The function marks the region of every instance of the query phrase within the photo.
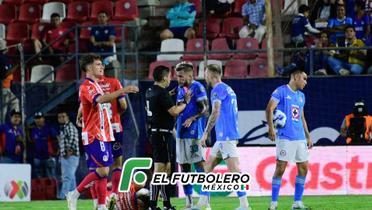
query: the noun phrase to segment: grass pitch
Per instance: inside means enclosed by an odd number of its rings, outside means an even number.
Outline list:
[[[347,196],[306,196],[303,198],[305,205],[309,206],[313,210],[372,210],[372,196],[358,195],[351,195]],[[8,203],[0,202],[0,210],[67,210],[67,201],[33,201],[31,202],[24,202]],[[234,197],[212,197],[211,202],[212,210],[234,210],[239,204],[238,198]],[[251,197],[248,199],[253,210],[267,210],[270,201],[270,197]],[[288,196],[283,196],[279,198],[279,206],[278,210],[290,210],[293,198]],[[78,200],[78,210],[91,210],[93,209],[91,200]],[[185,201],[182,199],[172,199],[172,204],[179,210],[183,209]],[[195,198],[193,202],[197,202],[197,198]]]

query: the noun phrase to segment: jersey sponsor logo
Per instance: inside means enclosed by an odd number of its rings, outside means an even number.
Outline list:
[[[281,150],[279,154],[279,155],[284,157],[285,155],[286,157],[286,151],[285,150]]]
[[[286,98],[286,99],[291,100],[292,99],[291,96],[287,95]]]
[[[106,162],[108,161],[108,155],[104,155],[103,157],[103,161]]]
[[[291,105],[292,120],[297,121],[300,119],[300,110],[299,106],[295,105]]]

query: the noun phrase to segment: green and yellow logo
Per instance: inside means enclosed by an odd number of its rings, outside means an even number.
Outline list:
[[[128,158],[130,159],[126,160],[123,166],[122,172],[119,185],[119,192],[128,192],[130,189],[130,185],[132,178],[135,183],[140,185],[146,183],[147,179],[147,175],[142,171],[135,171],[138,169],[150,169],[152,165],[152,159],[150,158]]]

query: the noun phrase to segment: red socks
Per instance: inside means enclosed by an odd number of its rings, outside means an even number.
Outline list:
[[[76,188],[79,193],[82,193],[85,189],[89,188],[91,183],[99,179],[100,179],[100,177],[97,173],[97,172],[93,171],[95,172],[90,172],[82,181],[78,186],[77,188]]]
[[[117,194],[118,192],[119,184],[121,176],[121,169],[119,168],[117,168],[112,171],[112,179],[111,177],[112,185],[112,192]]]

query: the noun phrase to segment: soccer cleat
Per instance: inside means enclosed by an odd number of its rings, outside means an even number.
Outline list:
[[[74,196],[74,195],[73,191],[71,191],[67,193],[66,198],[68,205],[68,209],[71,210],[76,210],[77,202],[77,200],[78,198]]]
[[[293,204],[291,209],[294,210],[312,210],[309,208],[304,206],[303,202],[301,201],[300,201],[293,203]]]
[[[117,200],[117,195],[114,193],[113,192],[110,196],[110,198],[108,204],[108,210],[116,210],[116,203],[118,199]]]

